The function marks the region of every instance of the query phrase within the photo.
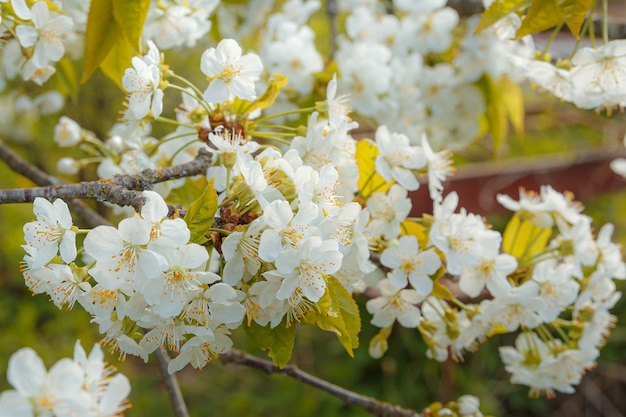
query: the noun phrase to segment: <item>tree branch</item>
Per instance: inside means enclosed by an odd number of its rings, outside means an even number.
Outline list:
[[[62,181],[50,175],[31,164],[11,149],[0,139],[0,159],[4,161],[13,171],[20,174],[34,182],[36,184],[41,186],[63,184]],[[92,227],[108,224],[107,220],[89,207],[82,200],[74,199],[68,202],[72,211],[86,222]]]
[[[0,204],[7,203],[14,203],[33,202],[35,198],[40,197],[48,199],[60,198],[64,199],[91,198],[100,201],[106,201],[121,206],[133,206],[138,212],[145,202],[141,191],[149,189],[155,184],[171,180],[205,174],[210,164],[211,155],[207,150],[201,149],[195,159],[187,163],[159,169],[147,169],[137,174],[117,175],[110,179],[83,182],[76,184],[66,184],[44,173],[24,160],[0,142],[0,157],[16,171],[32,179],[39,184],[51,184],[43,187],[0,190]]]
[[[269,374],[275,373],[285,375],[329,393],[339,398],[348,404],[355,405],[376,416],[383,417],[422,417],[419,413],[369,397],[356,393],[316,377],[304,371],[293,365],[288,365],[283,368],[280,368],[271,362],[232,348],[230,351],[220,356],[221,361],[226,364],[231,363],[243,365],[260,369]]]
[[[174,374],[169,374],[168,370],[168,366],[170,359],[163,346],[155,351],[159,364],[161,374],[165,382],[168,393],[172,401],[172,403],[176,417],[189,417],[189,413],[177,380]]]

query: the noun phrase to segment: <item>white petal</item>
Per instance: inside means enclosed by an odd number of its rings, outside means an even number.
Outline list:
[[[38,393],[44,382],[46,375],[46,370],[43,361],[32,348],[22,348],[12,355],[9,361],[7,373],[7,380],[20,394],[26,397],[34,396]]]

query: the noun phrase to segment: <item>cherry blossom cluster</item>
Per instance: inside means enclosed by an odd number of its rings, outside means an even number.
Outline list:
[[[378,286],[382,295],[367,302],[367,309],[373,315],[372,324],[384,329],[371,341],[370,352],[376,356],[383,355],[391,326],[396,320],[404,327],[417,328],[429,346],[428,356],[443,362],[450,353],[456,358],[462,357],[464,351],[475,349],[479,343],[497,334],[521,331],[514,347],[500,347],[501,356],[512,382],[531,386],[531,394],[553,395],[554,391],[572,393],[584,373],[593,367],[606,338],[616,319],[609,311],[621,296],[612,279],[626,279],[626,269],[619,247],[611,242],[613,225],[603,226],[594,238],[590,218],[580,213],[582,206],[546,185],[539,194],[522,191],[519,202],[501,194],[497,200],[515,212],[503,239],[512,239],[504,244],[502,235],[488,228],[480,216],[456,211],[458,199],[453,192],[434,207],[434,216],[427,228],[426,236],[406,235],[392,241],[382,254],[379,262],[389,270]],[[443,263],[450,282],[467,298],[452,295],[446,290],[434,291],[432,278]]]
[[[360,320],[353,298],[366,291],[373,296],[365,304],[372,324],[382,330],[370,341],[371,356],[383,356],[394,324],[418,330],[428,346],[428,356],[440,361],[459,357],[497,334],[519,332],[515,347],[501,347],[500,354],[512,381],[530,386],[533,393],[571,392],[587,369],[593,366],[615,320],[609,311],[620,297],[613,279],[626,279],[626,269],[618,246],[611,242],[612,225],[606,225],[594,236],[589,219],[572,197],[545,186],[538,194],[522,191],[519,201],[500,195],[499,202],[515,213],[503,235],[491,229],[481,216],[464,211],[455,193],[444,194],[443,181],[453,173],[450,150],[435,152],[429,143],[458,147],[475,136],[485,104],[476,84],[486,73],[495,79],[526,62],[533,45],[507,41],[519,23],[515,15],[499,26],[474,36],[472,19],[452,62],[437,59],[451,47],[459,15],[439,1],[397,1],[398,16],[381,13],[374,5],[356,7],[349,14],[337,54],[342,83],[333,75],[326,87],[326,98],[307,108],[285,106],[278,93],[309,94],[315,89],[315,73],[324,67],[307,22],[320,3],[289,0],[270,20],[259,54],[245,52],[237,41],[228,37],[199,54],[198,68],[206,81],[198,86],[171,69],[160,49],[193,44],[208,32],[216,1],[156,2],[146,21],[144,55],[133,58],[120,81],[126,94],[122,119],[112,127],[108,139],[102,139],[63,116],[55,128],[54,141],[77,155],[59,160],[58,170],[71,176],[93,162],[101,179],[189,162],[202,150],[211,154],[211,164],[205,175],[162,183],[143,193],[143,207],[115,211],[121,221],[89,230],[75,226],[65,201],[34,200],[35,220],[24,226],[23,279],[32,293],[46,293],[59,308],[79,305],[89,313],[112,351],[144,358],[162,346],[177,354],[168,367],[171,374],[190,364],[197,369],[232,348],[231,331],[260,327],[269,333],[311,324],[345,337],[330,321],[355,308],[354,320]],[[15,40],[50,67],[64,54],[60,48],[40,51],[33,31],[43,27],[40,9],[70,25],[69,16],[48,9],[48,2],[36,2],[30,9],[20,0],[11,2],[15,17],[2,20],[15,23]],[[356,142],[350,134],[359,125],[352,120],[345,90],[350,91],[355,109],[381,123],[372,138]],[[418,218],[409,217],[412,206],[410,194],[426,182],[434,213]],[[480,415],[474,400],[457,403],[459,415]],[[166,93],[174,91],[182,97],[177,109],[164,107]],[[176,127],[159,138],[151,132],[154,122]],[[277,124],[278,119],[294,114],[306,123]],[[62,47],[67,35],[57,35]]]
[[[570,60],[560,60],[556,64],[550,61],[536,60],[531,61],[527,71],[528,80],[539,88],[545,90],[561,100],[573,103],[577,107],[585,109],[606,110],[625,107],[626,79],[626,41],[620,39],[611,41],[596,48],[586,47],[579,49]]]
[[[105,364],[103,353],[99,345],[95,344],[88,356],[78,341],[75,346],[73,359],[67,358],[59,360],[48,371],[42,360],[32,348],[22,348],[12,355],[8,364],[7,379],[13,389],[0,393],[0,416],[20,416],[27,417],[50,416],[113,417],[123,415],[124,411],[130,407],[127,398],[130,392],[129,380],[122,374],[114,374],[115,368]]]
[[[494,27],[474,34],[480,16],[473,16],[461,26],[458,13],[443,1],[420,0],[394,2],[394,13],[389,13],[384,2],[363,2],[347,7],[346,33],[339,38],[336,60],[341,74],[343,91],[350,93],[351,104],[356,112],[381,124],[390,126],[416,140],[425,132],[436,149],[446,148],[457,149],[465,147],[479,135],[481,118],[485,115],[486,105],[479,84],[486,75],[497,81],[503,75],[517,80],[522,72],[521,68],[533,57],[534,49],[530,36],[519,42],[510,41],[520,23],[519,17],[514,14]]]

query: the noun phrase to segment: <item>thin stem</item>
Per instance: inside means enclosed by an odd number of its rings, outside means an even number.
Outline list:
[[[180,81],[182,82],[191,88],[197,95],[196,98],[187,91],[187,94],[199,101],[202,101],[203,95],[202,91],[197,88],[193,83],[183,77],[178,75],[173,72],[167,74],[167,77],[175,78],[175,79]]]
[[[155,351],[162,377],[166,385],[167,390],[172,401],[174,412],[176,417],[189,417],[189,413],[183,397],[176,377],[168,373],[168,366],[170,359],[167,353],[163,347],[161,347]]]
[[[256,125],[257,130],[258,129],[281,129],[293,132],[297,132],[298,128],[291,127],[283,125],[271,124],[265,124],[263,125]]]
[[[178,126],[184,126],[195,130],[195,126],[190,124],[182,123],[178,121],[170,119],[163,117],[159,117],[155,120],[163,123],[170,124]]]
[[[315,106],[311,106],[313,107],[304,108],[293,110],[283,112],[271,115],[265,117],[260,119],[254,120],[255,123],[260,124],[272,119],[289,115],[294,114],[308,112],[315,110]]]
[[[589,25],[593,26],[592,23],[592,14],[597,2],[597,0],[592,3],[589,9],[589,16],[585,20],[580,31],[581,35],[587,33]],[[583,36],[579,36],[575,43],[574,47],[567,60],[571,60],[578,50]]]
[[[594,49],[597,49],[597,46],[595,38],[595,28],[593,22],[593,12],[596,8],[597,2],[597,0],[594,0],[589,10],[590,10],[589,15],[589,20],[592,22],[589,24],[588,31],[590,40],[592,45]]]
[[[197,101],[204,109],[208,113],[212,112],[211,111],[211,110],[201,97],[200,99],[193,94],[190,93],[190,91],[180,86],[174,84],[170,84],[169,83],[168,88],[172,88],[181,92],[191,97]]]
[[[555,29],[550,36],[542,52],[542,55],[546,55],[548,52],[551,45],[562,28],[564,24],[565,23],[560,23],[562,24],[557,25]]]
[[[232,363],[248,366],[262,370],[268,374],[279,374],[287,376],[331,394],[344,401],[345,403],[357,406],[369,413],[376,416],[397,417],[421,417],[420,413],[368,397],[354,392],[314,376],[304,371],[293,365],[288,365],[283,368],[278,367],[271,362],[237,350],[233,349],[220,357],[225,364]]]
[[[255,132],[253,136],[259,138],[261,138],[274,141],[280,143],[287,145],[290,145],[290,141],[286,140],[273,136],[273,134],[264,134],[260,132]]]

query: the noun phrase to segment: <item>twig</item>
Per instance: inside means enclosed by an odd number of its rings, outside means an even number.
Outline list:
[[[50,175],[31,164],[16,153],[11,149],[0,139],[0,158],[15,172],[24,176],[40,186],[62,184],[62,181]],[[73,212],[80,217],[92,227],[108,224],[107,220],[89,207],[82,200],[74,199],[68,202]]]
[[[48,185],[43,187],[0,190],[0,203],[15,203],[32,202],[37,196],[49,199],[61,198],[65,199],[80,198],[91,198],[100,201],[106,201],[121,206],[133,206],[138,212],[145,202],[145,198],[140,191],[150,189],[154,184],[180,178],[204,174],[210,165],[211,155],[207,150],[200,150],[195,159],[187,163],[159,169],[146,169],[137,174],[117,175],[110,179],[83,182],[76,184],[63,184],[57,180]],[[38,169],[29,164],[22,159],[17,165],[25,172],[42,181],[34,181],[38,183],[48,183],[51,177],[44,173],[42,178]],[[5,147],[7,149],[0,149],[0,158],[6,160],[3,155],[5,150],[11,150]],[[6,159],[13,161],[15,155]],[[23,167],[24,163],[31,167]]]
[[[172,404],[174,408],[175,417],[189,417],[189,413],[176,378],[175,376],[168,373],[168,366],[170,359],[165,350],[161,347],[155,351],[159,363],[159,367],[169,395],[172,400]]]
[[[368,397],[348,390],[316,377],[304,371],[293,365],[288,365],[283,368],[279,368],[270,361],[262,359],[238,350],[232,349],[229,352],[220,356],[223,363],[234,363],[256,368],[260,369],[269,374],[275,373],[285,375],[329,393],[339,398],[348,404],[355,405],[376,416],[383,417],[421,417],[420,413]]]

